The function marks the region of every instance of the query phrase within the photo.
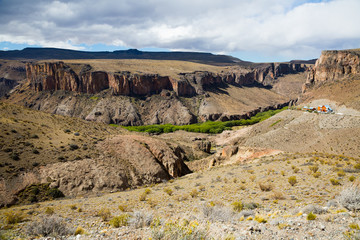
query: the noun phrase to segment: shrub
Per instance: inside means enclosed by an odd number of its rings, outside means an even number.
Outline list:
[[[128,224],[136,229],[150,226],[153,221],[153,215],[151,214],[145,214],[141,212],[134,212],[134,213],[130,219],[129,218]]]
[[[110,210],[107,208],[102,208],[97,214],[97,216],[102,218],[103,221],[107,221],[111,216]]]
[[[128,225],[128,221],[130,216],[127,214],[122,214],[122,215],[115,217],[110,220],[109,224],[116,228],[117,228],[121,226],[126,226]]]
[[[190,192],[190,196],[193,198],[197,197],[199,193],[197,190],[198,189],[194,189]]]
[[[75,150],[79,148],[79,146],[75,144],[70,144],[69,146],[70,150]]]
[[[307,220],[315,220],[317,216],[311,212],[307,215]]]
[[[278,200],[284,200],[285,198],[282,192],[278,191],[274,191],[272,197],[273,199]]]
[[[152,232],[151,239],[155,240],[166,239],[164,240],[177,239],[200,239],[211,239],[207,236],[209,235],[208,230],[207,228],[201,226],[200,227],[198,222],[196,221],[188,222],[190,221],[183,221],[183,223],[175,222],[168,222],[163,226],[164,225],[159,225],[154,227]]]
[[[64,132],[66,133],[70,133],[72,131],[69,129],[65,129]]]
[[[52,236],[54,237],[68,235],[70,234],[70,231],[64,221],[64,219],[57,216],[52,216],[48,217],[44,217],[38,222],[34,222],[30,223],[27,227],[27,233],[32,236],[37,236],[41,235],[45,237],[48,236]]]
[[[257,215],[256,215],[254,219],[255,220],[260,223],[266,223],[267,221],[264,217]]]
[[[33,149],[32,152],[35,154],[39,154],[39,151],[37,149]]]
[[[170,196],[173,194],[173,190],[167,187],[162,190]]]
[[[341,170],[337,172],[337,174],[339,177],[343,177],[347,174],[342,170]]]
[[[77,227],[75,231],[74,235],[81,235],[85,234],[85,230],[81,227]]]
[[[340,185],[340,182],[336,179],[331,178],[330,180],[331,184],[335,186],[336,185]]]
[[[353,175],[349,177],[349,181],[352,182],[355,180],[355,175],[354,177]]]
[[[312,165],[314,166],[309,166],[310,171],[313,171],[311,172],[316,173],[318,171],[319,167],[318,165]]]
[[[340,194],[338,198],[340,204],[347,209],[351,211],[355,211],[360,210],[360,190],[359,186],[353,185],[343,190]]]
[[[34,134],[33,133],[30,137],[30,138],[37,139],[39,138],[38,135]]]
[[[10,157],[10,158],[16,161],[20,160],[19,153],[15,152],[13,152],[9,155]]]
[[[313,173],[313,175],[315,178],[319,178],[321,175],[321,173],[320,172],[317,172]]]
[[[288,182],[289,182],[291,186],[294,186],[297,182],[296,176],[292,176],[288,178]]]
[[[76,210],[77,208],[78,207],[74,204],[73,204],[68,207],[72,210]]]
[[[271,191],[273,187],[271,183],[267,183],[263,182],[264,183],[259,183],[259,186],[262,191],[267,191],[265,192]]]
[[[354,165],[355,170],[356,169],[360,169],[360,163],[358,163]]]
[[[150,194],[151,193],[151,189],[147,188],[144,190],[145,195],[146,194]]]
[[[232,203],[233,209],[235,212],[239,212],[242,211],[244,207],[243,203],[239,200],[240,201],[234,202]]]
[[[351,223],[350,225],[349,223],[349,228],[356,230],[360,230],[360,229],[359,225],[355,223]]]
[[[45,211],[45,214],[51,215],[54,214],[54,208],[50,207],[47,207]]]
[[[24,220],[24,216],[21,212],[15,211],[9,211],[11,212],[6,212],[4,213],[5,217],[5,223],[8,224],[14,224],[22,222]]]
[[[124,205],[122,204],[118,206],[118,209],[123,212],[128,212],[129,210],[128,205]]]
[[[51,188],[47,191],[46,195],[51,197],[55,199],[58,198],[65,197],[65,195],[57,188]]]
[[[146,201],[147,194],[144,192],[139,196],[139,200],[142,201]]]

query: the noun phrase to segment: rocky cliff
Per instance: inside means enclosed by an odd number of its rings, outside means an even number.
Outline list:
[[[303,87],[303,92],[307,91],[307,90],[315,85],[319,85],[326,82],[342,79],[356,74],[360,74],[360,50],[342,50],[340,51],[323,51],[320,57],[316,62],[314,67],[310,69],[308,75],[307,80]]]
[[[255,83],[259,83],[265,85],[272,85],[276,78],[284,74],[294,73],[306,70],[306,65],[293,63],[288,63],[264,64],[256,68],[248,68],[234,67],[220,73],[216,73],[207,71],[197,71],[190,73],[181,73],[177,79],[172,78],[168,76],[161,76],[157,74],[137,74],[124,71],[118,72],[93,71],[90,65],[83,65],[78,73],[64,62],[44,62],[46,63],[26,64],[26,74],[27,80],[33,90],[37,91],[52,90],[61,90],[94,94],[100,92],[105,89],[110,89],[114,95],[135,96],[156,94],[160,93],[163,89],[175,91],[178,96],[192,96],[196,94],[204,94],[204,88],[225,84],[250,85]]]
[[[259,64],[254,67],[233,66],[215,67],[204,65],[198,65],[190,71],[183,67],[185,63],[166,63],[165,68],[175,70],[158,72],[159,62],[154,62],[149,71],[138,69],[126,69],[127,62],[121,62],[123,67],[118,67],[119,61],[107,62],[114,65],[110,69],[90,61],[90,62],[49,62],[27,63],[26,68],[26,83],[20,87],[8,98],[9,102],[24,105],[31,108],[65,116],[79,117],[86,120],[125,125],[170,124],[182,125],[209,120],[232,120],[246,118],[264,109],[282,106],[290,100],[287,96],[282,95],[270,90],[271,86],[281,80],[277,79],[283,75],[301,72],[307,69],[306,65],[298,63],[279,63]]]

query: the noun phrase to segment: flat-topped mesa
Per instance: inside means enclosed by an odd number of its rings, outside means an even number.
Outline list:
[[[338,51],[322,51],[320,58],[316,62],[314,68],[311,69],[308,74],[307,80],[303,87],[303,93],[309,88],[315,85],[325,82],[341,79],[354,74],[360,74],[360,50],[340,50]]]

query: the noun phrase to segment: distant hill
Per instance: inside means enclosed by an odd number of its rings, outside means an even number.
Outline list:
[[[243,63],[246,64],[251,62],[246,62],[234,57],[225,55],[215,55],[210,53],[192,52],[150,52],[140,51],[136,49],[109,51],[94,52],[52,48],[26,48],[21,50],[0,51],[0,59],[17,60],[35,60],[58,59],[142,59],[165,60],[179,60],[196,62],[219,65],[223,65]]]

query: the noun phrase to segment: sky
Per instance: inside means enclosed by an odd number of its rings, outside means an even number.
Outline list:
[[[26,47],[51,47],[92,51],[110,51],[134,48],[145,51],[196,51],[230,55],[247,61],[260,62],[275,62],[299,59],[311,59],[318,58],[323,50],[360,48],[360,0],[170,0],[75,0],[0,0],[0,50],[22,49]]]

